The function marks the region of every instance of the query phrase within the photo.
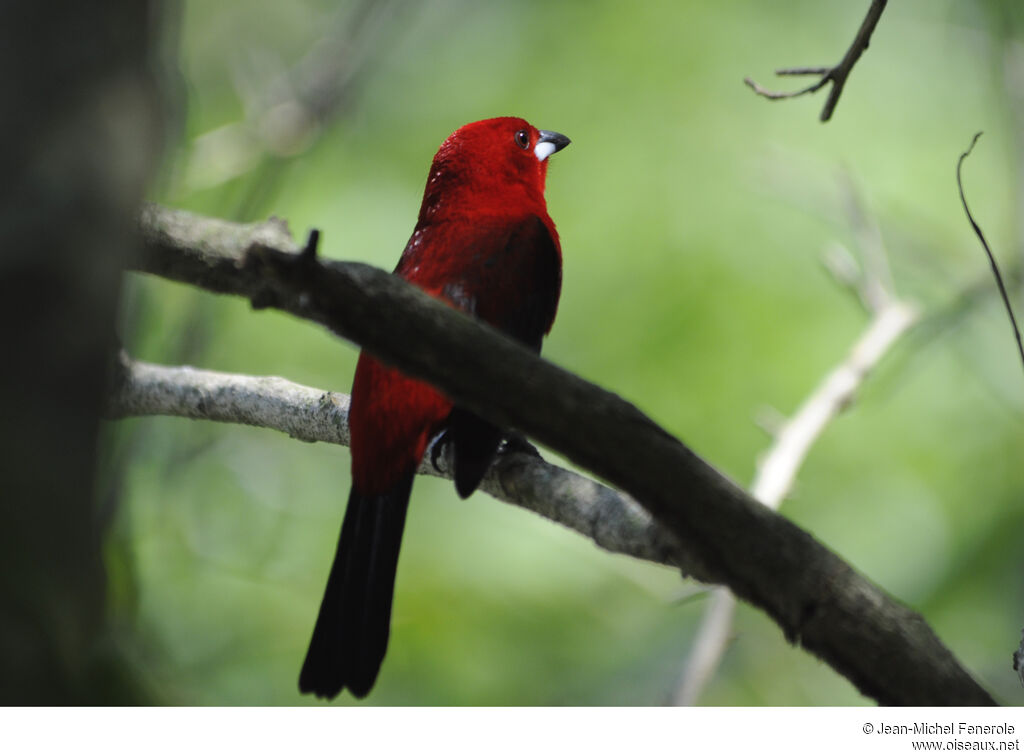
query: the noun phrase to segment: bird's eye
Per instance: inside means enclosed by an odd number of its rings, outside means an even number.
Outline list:
[[[525,130],[520,130],[515,133],[514,139],[518,146],[525,150],[529,148],[530,142],[530,138],[529,133]]]

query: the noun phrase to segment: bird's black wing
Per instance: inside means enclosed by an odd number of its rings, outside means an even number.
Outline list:
[[[447,283],[440,292],[455,305],[495,327],[539,353],[543,338],[552,325],[557,308],[561,285],[561,256],[557,243],[545,222],[537,216],[531,216],[516,224],[484,233],[473,242],[476,247],[469,257],[473,262],[461,276]],[[454,452],[454,478],[457,492],[464,499],[476,489],[489,467],[505,433],[491,423],[460,407],[454,407],[446,424],[447,433]]]

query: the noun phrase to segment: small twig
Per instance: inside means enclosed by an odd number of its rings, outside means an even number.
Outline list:
[[[311,229],[308,235],[307,242],[300,254],[300,258],[307,261],[311,261],[316,258],[318,249],[320,233],[319,229]]]
[[[879,224],[865,209],[865,201],[858,190],[854,179],[847,170],[843,175],[842,187],[844,204],[860,257],[863,271],[860,282],[861,296],[869,313],[874,314],[879,311],[891,300],[895,287],[887,253]]]
[[[783,76],[819,75],[827,75],[833,71],[835,67],[822,66],[824,67],[795,67],[780,69],[776,71],[776,75]]]
[[[962,166],[964,161],[972,151],[982,132],[978,132],[974,136],[970,145],[966,151],[961,154],[958,160],[956,172],[958,189],[962,205],[973,230],[980,242],[987,256],[1001,296],[1013,330],[1022,364],[1024,367],[1024,343],[1022,339],[1021,332],[1014,314],[999,266],[981,229],[975,220],[968,206],[964,192],[961,174]]]
[[[696,704],[701,692],[714,673],[727,648],[737,601],[734,595],[728,588],[717,587],[713,590],[712,600],[703,617],[680,681],[672,700],[673,706],[691,706]]]
[[[748,85],[754,92],[763,97],[770,100],[788,99],[815,92],[822,88],[825,84],[832,80],[834,69],[828,69],[826,75],[819,81],[805,88],[794,91],[778,91],[765,89],[755,81],[749,77],[744,77],[744,83]],[[776,75],[782,75],[782,70],[777,70]]]
[[[821,77],[817,82],[800,90],[785,92],[767,90],[748,77],[743,80],[756,94],[771,100],[788,99],[816,92],[830,82],[832,86],[820,116],[822,123],[830,120],[849,75],[859,58],[869,46],[870,39],[888,0],[873,0],[867,14],[852,43],[839,63],[831,67],[790,67],[776,70],[776,75],[785,76],[816,75]]]

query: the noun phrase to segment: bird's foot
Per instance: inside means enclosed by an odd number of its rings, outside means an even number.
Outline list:
[[[447,449],[451,445],[451,441],[448,430],[444,430],[436,436],[431,444],[429,451],[429,456],[430,462],[436,472],[443,475],[451,471],[445,470],[441,462],[450,459]]]

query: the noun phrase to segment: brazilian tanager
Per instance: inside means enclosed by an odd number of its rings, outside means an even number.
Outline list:
[[[396,569],[407,507],[415,472],[430,442],[442,433],[452,452],[455,491],[464,499],[476,489],[491,463],[504,436],[503,431],[452,402],[429,385],[406,376],[363,352],[356,367],[349,417],[351,436],[352,485],[337,549],[299,682],[300,691],[331,699],[346,687],[357,697],[364,697],[374,685],[387,648]],[[537,129],[521,118],[504,117],[474,122],[459,128],[444,141],[433,159],[416,225],[394,273],[454,307],[475,316],[539,352],[543,338],[553,325],[561,287],[561,253],[558,235],[546,207],[544,192],[548,158],[571,141],[559,133]]]

